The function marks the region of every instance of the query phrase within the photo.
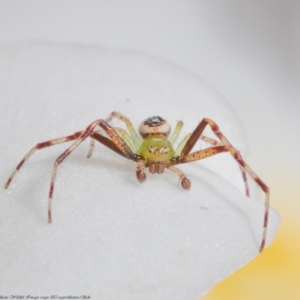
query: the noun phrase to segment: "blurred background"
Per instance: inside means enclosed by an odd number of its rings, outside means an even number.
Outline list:
[[[246,159],[252,167],[271,188],[271,204],[281,213],[282,219],[278,235],[274,243],[253,261],[222,282],[201,299],[209,300],[228,299],[300,299],[300,216],[299,184],[300,174],[299,144],[300,109],[300,1],[294,0],[260,1],[210,0],[153,0],[149,1],[125,0],[96,1],[60,0],[43,1],[35,0],[28,1],[0,0],[0,43],[27,41],[56,41],[107,45],[141,51],[170,61],[198,75],[215,87],[230,103],[239,117],[246,133],[250,151],[250,155]],[[199,120],[203,117],[200,111]]]

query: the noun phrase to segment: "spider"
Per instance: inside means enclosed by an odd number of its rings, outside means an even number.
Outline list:
[[[148,168],[149,172],[161,174],[167,169],[174,172],[179,176],[182,188],[188,190],[191,186],[190,180],[174,165],[200,160],[224,152],[229,152],[239,165],[241,170],[242,176],[245,186],[246,196],[250,196],[246,172],[258,184],[266,195],[263,225],[263,232],[260,247],[260,252],[264,249],[266,240],[269,214],[269,202],[270,194],[267,186],[254,172],[245,162],[238,151],[234,148],[225,136],[221,133],[217,124],[209,118],[203,118],[194,131],[186,136],[175,149],[174,144],[183,126],[183,122],[179,121],[170,137],[171,128],[168,122],[161,117],[157,116],[150,117],[143,121],[139,127],[139,135],[128,118],[116,112],[112,112],[107,120],[100,119],[93,122],[84,130],[65,137],[59,138],[36,144],[25,156],[17,166],[5,184],[5,188],[8,188],[16,173],[35,151],[46,147],[70,141],[75,142],[63,152],[56,160],[53,167],[48,200],[48,223],[52,223],[52,203],[55,181],[58,165],[87,138],[91,137],[91,142],[87,157],[89,158],[92,154],[95,140],[101,143],[118,154],[137,163],[136,168],[136,174],[137,180],[141,183],[145,181],[146,177],[145,169]],[[113,127],[108,124],[113,117],[125,122],[128,132],[118,127]],[[202,150],[191,152],[198,139],[208,142],[211,146]],[[203,131],[208,125],[220,141],[202,135]]]

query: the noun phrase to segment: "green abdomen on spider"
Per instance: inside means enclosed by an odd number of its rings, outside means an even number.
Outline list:
[[[152,161],[160,162],[167,161],[172,157],[174,156],[175,152],[175,151],[171,143],[171,142],[164,138],[154,138],[150,137],[152,138],[146,139],[144,140],[141,145],[138,151],[138,153],[147,159],[147,160]]]

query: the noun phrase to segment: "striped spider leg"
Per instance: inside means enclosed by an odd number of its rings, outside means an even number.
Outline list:
[[[219,153],[223,152],[228,151],[237,162],[240,166],[240,168],[245,171],[242,173],[243,177],[246,187],[246,195],[249,196],[249,190],[248,186],[245,172],[259,185],[266,196],[265,199],[265,208],[263,224],[263,231],[262,238],[260,246],[260,252],[264,249],[266,241],[267,231],[268,226],[269,212],[270,192],[268,187],[256,174],[246,163],[241,156],[238,150],[235,149],[224,135],[220,131],[218,126],[215,122],[208,118],[204,118],[189,137],[182,150],[176,164],[186,163],[194,161],[199,160],[206,157],[206,151],[210,149]],[[218,146],[190,153],[192,149],[197,141],[201,136],[206,126],[209,126],[213,132],[220,140],[222,146]],[[219,147],[224,147],[224,149],[218,148]]]
[[[240,164],[240,169],[244,183],[245,187],[245,192],[247,197],[250,197],[250,191],[246,173],[243,167]],[[209,137],[205,136],[201,134],[199,138],[199,140],[202,140],[208,143],[213,146],[219,146],[223,145],[222,142],[216,140]],[[185,136],[185,137],[180,144],[177,150],[177,153],[180,154],[191,135],[191,133]]]
[[[129,132],[129,135],[124,129],[117,127],[113,127],[114,129],[119,135],[127,144],[134,153],[137,151],[140,146],[142,142],[142,140],[135,130],[130,120],[126,117],[114,111],[113,111],[106,120],[107,124],[111,122],[113,118],[116,118],[120,120],[125,123],[127,128]],[[95,143],[95,139],[91,139],[90,146],[87,156],[89,158],[92,154],[94,147]],[[101,134],[104,134],[104,131],[100,129],[100,130],[95,131]]]
[[[90,137],[98,141],[106,146],[115,152],[127,158],[132,160],[136,160],[136,155],[131,151],[129,147],[119,136],[110,125],[105,122],[106,121],[100,119],[90,124],[84,131],[80,131],[68,136],[40,143],[34,146],[25,156],[21,161],[8,179],[5,185],[5,189],[8,188],[16,173],[36,150],[62,143],[75,140],[75,142],[60,155],[56,160],[53,166],[49,192],[48,203],[48,223],[52,223],[52,203],[54,188],[55,181],[58,165],[72,152],[88,137]],[[96,126],[100,126],[103,130],[110,138],[110,139],[94,131]]]

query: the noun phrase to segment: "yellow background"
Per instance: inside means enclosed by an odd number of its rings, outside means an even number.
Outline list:
[[[234,299],[251,300],[270,299],[274,300],[293,299],[300,299],[300,240],[299,236],[300,230],[300,224],[298,210],[288,204],[298,202],[299,188],[297,174],[290,170],[281,170],[285,172],[275,172],[272,183],[273,191],[272,195],[273,205],[280,211],[281,219],[278,235],[271,246],[266,249],[251,262],[221,282],[205,295],[201,300],[219,300]],[[285,182],[284,178],[289,178]],[[280,175],[285,173],[285,176]]]

